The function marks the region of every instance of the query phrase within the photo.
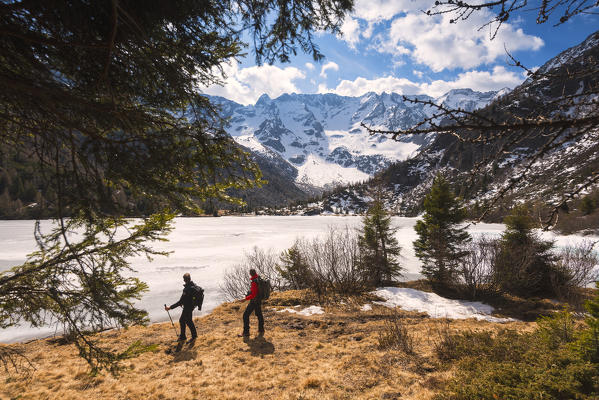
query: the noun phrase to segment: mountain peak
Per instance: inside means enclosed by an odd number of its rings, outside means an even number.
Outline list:
[[[496,98],[499,92],[494,91],[484,92],[478,92],[468,88],[464,89],[453,89],[434,100],[437,104],[441,104],[451,108],[458,108],[470,110],[481,108],[485,106]],[[504,88],[502,91],[509,90]],[[506,92],[501,93],[505,94]]]
[[[459,89],[452,89],[447,92],[446,95],[455,94],[471,94],[475,92],[470,88],[461,88]]]
[[[257,106],[260,105],[265,105],[271,102],[271,98],[265,93],[260,96],[255,105]]]

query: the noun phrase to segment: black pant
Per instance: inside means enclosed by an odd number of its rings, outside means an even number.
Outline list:
[[[264,320],[261,308],[261,301],[252,301],[248,305],[243,315],[243,321],[244,325],[243,332],[244,335],[249,335],[250,328],[249,323],[249,319],[252,312],[255,312],[255,314],[258,319],[258,328],[259,332],[264,332]]]
[[[186,337],[185,332],[185,327],[188,326],[192,337],[194,339],[197,335],[196,329],[193,322],[192,317],[193,308],[184,308],[181,315],[179,320],[180,326],[181,331],[180,336],[182,339]]]

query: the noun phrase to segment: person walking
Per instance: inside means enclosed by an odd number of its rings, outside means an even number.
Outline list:
[[[190,342],[194,341],[197,337],[197,332],[192,319],[192,313],[195,306],[194,299],[194,288],[196,285],[191,280],[190,273],[186,273],[183,275],[184,285],[183,292],[179,301],[169,307],[165,306],[166,311],[182,306],[183,308],[179,321],[180,325],[180,334],[178,340],[181,341],[186,341],[186,325],[189,329],[191,334]]]
[[[259,291],[259,287],[257,281],[259,277],[255,269],[250,269],[249,272],[251,279],[250,291],[243,301],[249,300],[249,303],[243,315],[243,333],[239,337],[249,337],[250,331],[250,326],[249,319],[252,312],[255,312],[255,314],[258,319],[258,331],[259,335],[264,335],[264,320],[261,307],[262,300]]]

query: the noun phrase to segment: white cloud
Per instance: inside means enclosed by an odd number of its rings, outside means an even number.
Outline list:
[[[375,25],[375,23],[373,22],[368,22],[367,28],[362,32],[361,31],[361,36],[367,39],[371,37],[373,33]]]
[[[412,73],[419,78],[422,78],[424,74],[424,72],[417,70],[413,70]]]
[[[324,78],[328,77],[327,76],[327,71],[330,70],[338,71],[339,69],[339,65],[334,62],[330,61],[322,66],[320,76]]]
[[[369,22],[378,22],[391,19],[398,14],[410,12],[418,12],[423,9],[426,9],[429,4],[420,0],[356,0],[354,8],[354,16],[365,20]]]
[[[305,73],[298,68],[292,67],[280,68],[272,65],[254,66],[246,68],[239,68],[237,61],[231,61],[233,63],[224,65],[224,69],[225,73],[228,78],[224,81],[224,86],[214,85],[203,89],[204,93],[212,95],[218,95],[245,105],[254,104],[261,95],[265,93],[274,98],[279,96],[284,93],[300,92],[292,81],[305,78]]]
[[[449,20],[456,18],[454,14],[445,14],[430,16],[422,12],[434,5],[434,0],[356,0],[353,13],[344,23],[341,29],[343,33],[342,39],[354,50],[360,39],[370,39],[376,26],[384,25],[384,31],[376,35],[368,47],[382,53],[389,53],[401,59],[408,55],[416,62],[427,66],[436,72],[454,68],[469,69],[494,63],[497,59],[505,56],[505,48],[511,52],[537,50],[544,45],[542,38],[527,34],[520,28],[518,19],[503,24],[496,37],[491,41],[489,27],[484,27],[495,15],[489,10],[478,10],[465,19],[453,24]]]
[[[359,96],[368,92],[373,92],[382,93],[383,91],[387,92],[408,93],[419,93],[420,91],[418,84],[404,78],[397,78],[390,76],[370,80],[362,77],[357,78],[353,81],[343,80],[333,89],[328,89],[322,84],[319,88],[319,93],[325,93],[330,92],[345,96]]]
[[[315,68],[314,64],[310,63],[311,62],[306,62],[305,65],[306,68],[310,70],[314,70]]]
[[[496,37],[491,41],[488,29],[480,29],[491,17],[489,12],[481,11],[471,15],[469,19],[453,24],[449,22],[452,17],[446,14],[439,16],[430,16],[420,13],[413,13],[397,18],[392,22],[386,38],[381,39],[377,50],[400,56],[408,53],[416,62],[426,65],[436,72],[446,69],[462,68],[466,69],[493,62],[505,54],[505,48],[512,52],[520,50],[537,50],[545,44],[541,38],[526,34],[519,28],[515,28],[512,24],[504,23]]]
[[[455,79],[450,81],[438,80],[428,83],[417,83],[405,78],[398,78],[390,76],[374,79],[368,79],[360,77],[352,81],[346,80],[341,81],[335,89],[329,89],[322,85],[319,86],[319,93],[323,93],[332,92],[340,95],[351,96],[359,96],[369,92],[374,92],[378,93],[387,92],[394,92],[407,95],[416,94],[426,94],[433,97],[437,97],[444,94],[452,89],[465,88],[470,88],[477,91],[485,91],[498,90],[506,87],[511,88],[515,87],[523,81],[523,77],[519,74],[508,70],[502,66],[495,66],[492,71],[470,71],[459,74]]]
[[[369,50],[373,50],[377,51],[381,53],[389,53],[395,56],[409,55],[412,54],[412,50],[384,37],[380,34],[375,36],[372,42],[368,47]]]
[[[449,81],[437,80],[430,83],[424,83],[420,85],[423,93],[436,97],[441,95],[452,89],[467,88],[482,92],[495,90],[499,90],[503,88],[513,88],[524,81],[524,77],[519,73],[507,70],[504,66],[495,66],[491,72],[487,71],[470,71],[458,74],[455,80]]]
[[[376,24],[386,20],[389,20],[401,13],[419,10],[421,9],[421,1],[417,0],[357,0],[354,6],[354,11],[343,23],[341,27],[342,34],[341,39],[347,43],[351,49],[355,49],[358,42],[363,38],[367,39],[371,37]]]
[[[398,68],[403,66],[407,64],[406,63],[405,60],[398,59],[394,59],[392,62],[393,68]]]
[[[343,23],[340,29],[342,34],[341,39],[347,43],[354,50],[356,45],[360,40],[361,30],[360,25],[358,20],[354,18],[346,18]]]

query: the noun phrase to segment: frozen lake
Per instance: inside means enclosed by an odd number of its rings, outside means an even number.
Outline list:
[[[325,234],[329,227],[343,228],[347,226],[354,228],[361,226],[361,217],[351,216],[293,216],[289,217],[269,216],[253,217],[183,218],[175,219],[175,228],[169,236],[169,241],[155,244],[156,249],[174,252],[167,257],[158,257],[151,263],[142,257],[132,259],[132,265],[138,272],[138,276],[150,286],[142,301],[143,306],[149,313],[152,322],[169,320],[162,305],[176,302],[181,294],[183,273],[190,272],[193,281],[205,289],[205,300],[202,313],[206,313],[224,301],[219,287],[226,269],[241,262],[245,253],[249,252],[254,246],[281,251],[291,246],[297,237],[314,237]],[[0,271],[24,262],[28,253],[36,250],[33,234],[34,221],[0,221]],[[393,225],[398,228],[397,237],[402,248],[403,265],[406,271],[405,279],[413,279],[419,277],[420,262],[414,256],[412,242],[417,238],[413,228],[417,218],[393,217]],[[25,327],[14,327],[0,331],[0,342],[12,342],[51,335],[56,330],[51,327],[36,329]],[[502,224],[479,224],[468,228],[473,235],[486,234],[499,235],[503,229]],[[558,246],[573,244],[585,239],[579,236],[557,236],[546,232],[543,236],[556,240]],[[179,311],[170,314],[178,319]]]

